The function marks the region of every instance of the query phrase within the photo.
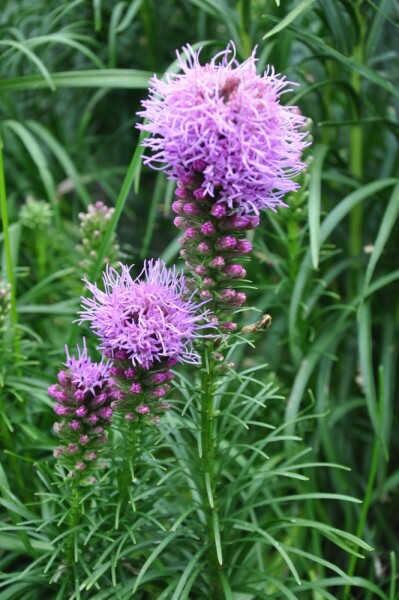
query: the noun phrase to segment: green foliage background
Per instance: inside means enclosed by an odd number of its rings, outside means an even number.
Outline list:
[[[4,0],[0,16],[0,114],[4,167],[0,169],[2,277],[12,284],[11,313],[2,340],[0,430],[3,447],[0,470],[2,518],[0,537],[1,599],[36,599],[44,592],[60,599],[69,597],[56,576],[50,588],[40,553],[50,552],[51,540],[57,537],[51,470],[46,465],[54,446],[52,404],[46,393],[64,359],[64,343],[74,344],[80,333],[72,324],[82,290],[78,250],[78,213],[97,199],[117,208],[91,276],[96,279],[116,230],[126,262],[139,264],[144,257],[161,256],[171,264],[179,254],[170,209],[174,188],[163,176],[141,169],[135,113],[146,93],[149,76],[174,66],[175,51],[187,43],[203,47],[204,60],[233,40],[241,61],[258,45],[259,71],[270,65],[300,85],[286,98],[312,120],[313,144],[307,153],[309,167],[300,192],[287,199],[288,208],[264,215],[253,240],[255,250],[248,273],[256,286],[249,298],[257,310],[272,314],[273,325],[250,346],[241,344],[231,349],[233,360],[249,378],[256,370],[268,407],[258,416],[231,411],[238,420],[221,424],[221,435],[238,443],[225,466],[225,479],[233,481],[249,467],[260,473],[264,464],[265,431],[261,426],[243,430],[239,420],[263,422],[282,429],[267,452],[273,464],[288,467],[300,459],[302,476],[283,484],[265,476],[261,487],[243,493],[233,512],[242,523],[226,520],[221,531],[251,531],[236,556],[232,547],[242,539],[233,535],[224,550],[229,557],[224,589],[225,598],[350,598],[394,600],[399,597],[397,581],[398,533],[398,422],[396,373],[398,344],[398,100],[398,4],[396,0],[181,0],[117,2],[113,0]],[[183,545],[169,533],[158,554],[130,548],[123,557],[134,564],[122,574],[102,556],[95,568],[71,598],[128,598],[136,585],[136,598],[207,598],[206,579],[201,580],[201,546],[188,533]],[[180,399],[162,441],[181,460],[195,461],[183,450],[190,445],[178,407],[189,403],[191,381],[182,374]],[[52,209],[51,225],[28,227],[21,219],[21,207],[28,196],[45,200]],[[261,532],[273,530],[285,509],[299,520],[280,535],[282,547],[291,548],[294,571]],[[373,548],[361,559],[344,551],[357,545],[331,528],[357,535]],[[232,378],[220,409],[227,411],[227,394],[237,394],[237,381]],[[249,310],[237,316],[243,326],[257,319]],[[347,466],[350,470],[313,466],[323,462]],[[173,499],[174,478],[161,489]],[[249,380],[240,393],[256,394]],[[158,464],[172,460],[166,449]],[[114,530],[111,536],[117,549],[121,542]],[[48,494],[47,502],[38,503],[38,494]],[[221,493],[221,505],[227,507],[229,498]],[[298,523],[301,519],[330,529]],[[244,445],[258,451],[255,459]],[[344,575],[354,576],[350,586]]]

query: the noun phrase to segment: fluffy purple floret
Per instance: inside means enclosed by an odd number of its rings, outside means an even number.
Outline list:
[[[138,128],[152,134],[142,142],[153,152],[143,160],[155,169],[165,169],[170,179],[190,180],[195,172],[201,173],[202,181],[200,189],[219,204],[243,213],[257,213],[262,209],[284,205],[282,198],[286,193],[297,189],[298,185],[291,179],[306,167],[300,158],[306,144],[303,128],[305,120],[296,107],[280,105],[280,97],[293,85],[269,67],[262,76],[256,74],[255,50],[249,58],[240,65],[236,59],[234,43],[230,42],[226,49],[202,67],[199,61],[199,54],[188,45],[183,48],[184,58],[178,54],[178,60],[182,73],[178,74],[167,73],[163,80],[152,77],[149,99],[143,102],[144,110],[137,113],[149,121],[145,124],[139,124]]]
[[[93,362],[87,352],[86,342],[84,338],[83,343],[83,350],[78,347],[78,357],[71,356],[67,347],[65,348],[67,358],[65,365],[70,371],[72,383],[81,391],[85,393],[89,391],[94,394],[110,379],[111,373],[111,363],[102,359],[101,362]]]
[[[202,304],[194,301],[194,294],[188,295],[184,276],[174,268],[167,268],[164,262],[151,260],[146,262],[140,275],[135,279],[131,278],[130,268],[121,264],[121,274],[108,266],[103,276],[104,292],[94,285],[85,280],[87,288],[94,297],[82,299],[82,308],[80,322],[89,321],[100,342],[99,346],[107,355],[112,356],[122,352],[133,365],[139,365],[145,369],[149,369],[157,362],[173,357],[180,362],[199,363],[199,355],[193,349],[193,341],[201,335],[201,329],[212,326],[204,321],[205,311],[201,310]]]

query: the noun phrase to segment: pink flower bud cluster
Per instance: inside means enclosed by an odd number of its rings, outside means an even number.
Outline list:
[[[122,351],[118,353],[118,358],[114,358],[111,373],[117,382],[122,393],[120,398],[113,401],[112,406],[124,419],[128,423],[134,421],[140,421],[146,424],[158,424],[160,420],[159,415],[170,408],[170,404],[163,400],[171,388],[170,383],[174,375],[169,369],[178,362],[175,358],[164,359],[147,369],[137,366],[133,368],[127,354]]]
[[[201,187],[202,174],[194,171],[192,177],[179,180],[176,192],[177,201],[172,204],[172,208],[177,215],[173,223],[184,233],[179,239],[182,249],[180,254],[194,278],[187,283],[193,289],[198,288],[201,301],[212,301],[211,308],[220,318],[220,326],[223,331],[230,332],[235,329],[235,324],[223,321],[227,314],[246,303],[246,294],[236,290],[237,284],[246,277],[246,270],[242,263],[252,250],[252,244],[244,236],[245,232],[259,226],[259,216],[234,213],[221,204],[215,204],[215,199],[205,195]]]
[[[93,362],[88,355],[86,346],[84,341],[83,350],[78,347],[78,358],[70,356],[67,349],[66,369],[59,372],[58,377],[59,383],[48,387],[48,393],[56,402],[53,408],[60,420],[53,425],[62,445],[54,449],[54,456],[59,460],[60,464],[68,469],[70,476],[76,476],[79,472],[84,474],[84,481],[94,480],[86,476],[100,466],[99,459],[103,445],[107,440],[107,429],[110,424],[113,411],[111,404],[116,400],[121,398],[123,394],[117,387],[115,381],[111,375],[111,364],[103,360],[99,363]]]

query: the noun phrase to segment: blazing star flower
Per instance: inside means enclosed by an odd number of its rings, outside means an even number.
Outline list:
[[[54,454],[59,461],[70,470],[70,475],[74,476],[77,471],[85,471],[85,475],[93,468],[98,466],[97,458],[100,452],[102,444],[107,441],[106,429],[110,424],[113,411],[111,406],[115,400],[119,398],[121,393],[111,375],[111,366],[110,361],[93,362],[88,355],[85,340],[82,351],[78,346],[78,357],[71,356],[66,348],[67,359],[65,364],[66,369],[59,372],[58,377],[59,383],[51,386],[48,390],[49,395],[56,400],[53,411],[61,418],[60,422],[55,423],[54,428],[63,444],[55,449]]]
[[[144,162],[156,169],[164,169],[170,178],[195,188],[194,195],[197,200],[211,199],[215,205],[243,213],[257,213],[262,209],[284,205],[282,199],[285,193],[296,190],[299,185],[291,180],[306,166],[301,160],[302,151],[307,144],[304,139],[307,134],[303,130],[305,120],[296,107],[280,105],[280,98],[293,84],[270,68],[262,75],[257,75],[255,52],[241,65],[236,61],[234,44],[230,42],[226,49],[202,67],[199,61],[199,54],[188,45],[183,48],[184,58],[177,53],[181,74],[167,73],[164,80],[152,77],[149,99],[143,102],[144,109],[138,114],[149,121],[137,127],[153,134],[142,142],[153,152],[151,156],[145,157]]]
[[[189,297],[185,284],[185,277],[174,268],[168,269],[164,262],[151,260],[146,262],[140,275],[135,279],[131,278],[130,268],[121,263],[121,273],[108,266],[103,276],[104,292],[96,286],[84,279],[87,288],[92,294],[93,298],[82,298],[82,307],[80,323],[88,320],[100,341],[99,347],[109,356],[122,361],[130,361],[133,366],[137,365],[145,369],[150,369],[170,358],[175,358],[180,362],[199,363],[199,356],[193,349],[193,341],[199,336],[202,328],[212,326],[202,320],[208,311],[200,311],[203,304],[194,301],[192,293]]]

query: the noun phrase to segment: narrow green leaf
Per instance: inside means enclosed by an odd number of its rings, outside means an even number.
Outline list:
[[[3,126],[12,131],[19,138],[38,170],[49,201],[53,208],[56,221],[59,222],[59,211],[57,201],[56,186],[50,171],[46,157],[39,145],[34,137],[24,124],[13,120],[7,120],[3,122]]]
[[[81,199],[84,206],[87,207],[91,201],[91,197],[82,183],[82,179],[77,170],[72,160],[58,140],[44,127],[39,123],[35,121],[28,121],[27,124],[43,141],[53,153],[65,171],[68,177],[73,181],[76,192]]]
[[[148,72],[124,69],[99,69],[97,70],[71,71],[52,73],[52,79],[55,89],[64,87],[69,88],[101,88],[146,89],[148,85],[149,78],[154,74]],[[19,91],[48,88],[48,83],[39,75],[25,76],[1,79],[0,82],[0,88],[2,92],[11,91]]]
[[[373,344],[371,322],[371,309],[369,303],[362,303],[358,311],[358,333],[359,363],[366,400],[369,416],[375,432],[382,442],[382,435],[375,384],[373,372],[374,368],[372,354],[372,346]]]
[[[205,482],[208,499],[209,504],[212,509],[214,508],[214,502],[212,490],[211,482],[209,473],[205,473]]]
[[[288,26],[299,16],[308,9],[314,4],[316,0],[301,0],[281,21],[268,32],[263,36],[263,40],[267,39],[278,33],[284,29]]]
[[[38,68],[42,75],[40,79],[44,80],[44,87],[48,87],[54,92],[55,88],[54,82],[51,75],[47,68],[44,64],[24,43],[20,43],[16,41],[12,40],[0,40],[0,45],[12,47],[18,50],[22,53],[26,55]],[[2,86],[0,82],[0,89]]]
[[[314,159],[311,168],[309,188],[309,206],[308,213],[310,240],[311,253],[313,268],[318,269],[320,246],[320,215],[321,193],[321,184],[323,163],[328,149],[326,145],[316,145],[313,150]]]
[[[223,565],[222,547],[221,540],[218,515],[216,511],[212,511],[212,521],[216,551],[218,561],[220,565]]]
[[[136,592],[145,574],[153,562],[176,536],[174,532],[167,536],[151,554],[142,567],[139,573],[132,591],[133,595]]]
[[[396,224],[399,212],[399,183],[394,189],[383,216],[374,245],[367,268],[365,278],[365,287],[367,287],[370,282],[376,266],[380,258],[387,241],[393,229]]]
[[[129,27],[134,19],[142,4],[143,0],[133,0],[128,8],[127,7],[126,13],[121,21],[117,27],[116,32],[121,34],[125,29]]]
[[[188,597],[189,588],[188,585],[190,576],[195,569],[203,553],[205,552],[206,548],[204,547],[198,550],[191,559],[186,566],[177,584],[173,595],[171,600],[180,600],[184,597]]]

